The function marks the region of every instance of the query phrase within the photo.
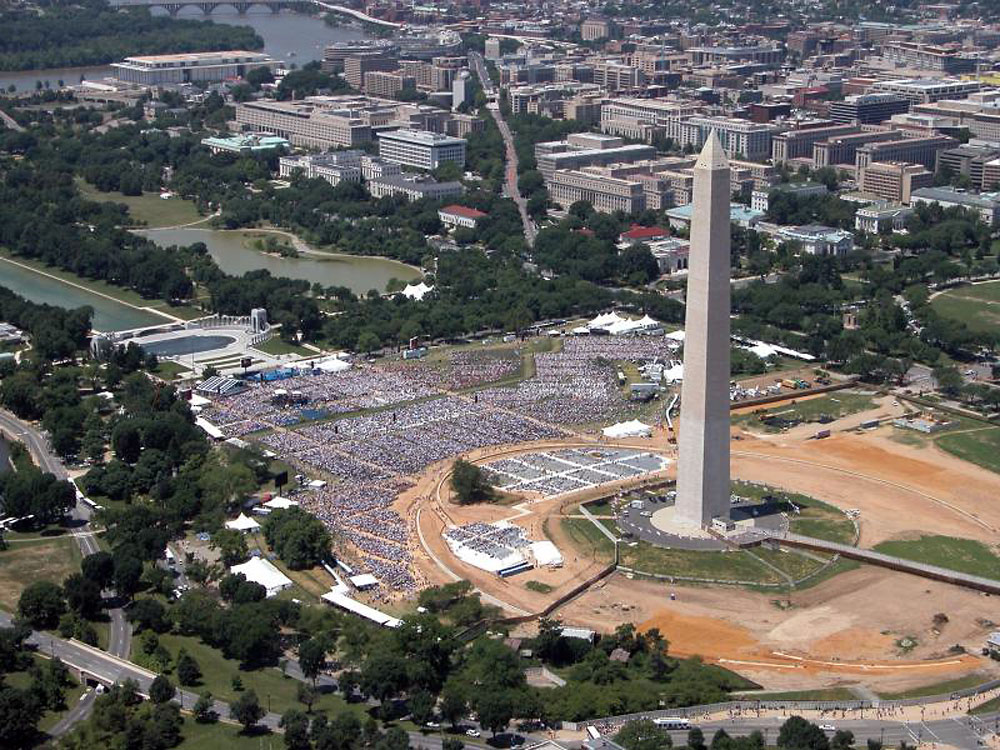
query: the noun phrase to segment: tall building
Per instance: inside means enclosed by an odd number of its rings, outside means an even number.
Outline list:
[[[843,101],[831,101],[829,109],[830,119],[837,123],[875,124],[888,120],[894,115],[909,112],[910,100],[902,95],[893,93],[870,94],[848,96]]]
[[[887,201],[898,204],[909,204],[912,190],[933,186],[934,174],[921,165],[904,162],[874,162],[859,171],[857,182],[861,191],[875,195]]]
[[[464,167],[466,140],[427,131],[402,129],[378,134],[379,154],[382,159],[403,165],[425,170],[433,170],[445,162],[455,162],[460,167]]]
[[[344,58],[344,78],[352,86],[357,89],[361,89],[365,82],[365,74],[369,72],[388,72],[396,70],[398,66],[397,58],[390,54],[379,51],[358,52]]]
[[[729,412],[730,348],[730,167],[724,148],[713,131],[709,136],[695,166],[693,213],[687,290],[683,379],[676,508],[675,517],[679,522],[698,527],[709,526],[714,518],[728,519],[730,506],[730,417]]]

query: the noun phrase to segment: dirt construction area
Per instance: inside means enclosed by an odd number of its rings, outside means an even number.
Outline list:
[[[554,613],[565,622],[606,632],[627,621],[661,629],[677,655],[697,655],[738,671],[772,690],[796,690],[859,684],[886,693],[977,674],[1000,674],[1000,666],[977,655],[985,637],[1000,619],[997,600],[975,591],[864,565],[800,591],[748,590],[629,579],[619,572],[602,579]],[[832,436],[816,441],[814,425],[804,424],[773,435],[744,424],[732,431],[732,478],[761,482],[859,512],[860,545],[868,548],[882,541],[931,534],[967,538],[995,544],[1000,537],[1000,476],[943,452],[932,443],[913,445],[892,439],[892,426],[860,431],[861,422],[898,416],[904,409],[890,397],[873,397],[871,408],[824,425]],[[415,525],[420,543],[415,559],[422,578],[431,585],[466,577],[483,593],[484,601],[500,607],[510,616],[538,613],[563,594],[607,569],[611,555],[576,534],[567,534],[564,518],[579,518],[579,503],[607,495],[635,480],[550,498],[516,497],[492,506],[458,506],[452,502],[447,482],[451,462],[435,464],[397,503],[397,509]],[[441,535],[448,526],[507,519],[523,527],[531,540],[550,539],[563,552],[563,568],[534,570],[506,579],[464,563],[453,554]],[[473,463],[526,452],[587,444],[583,438],[488,450],[467,456]],[[658,451],[674,459],[677,452],[661,432],[651,438],[614,442],[618,445]],[[673,475],[673,465],[655,478]]]

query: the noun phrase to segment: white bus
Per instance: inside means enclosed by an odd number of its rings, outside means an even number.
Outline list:
[[[661,717],[653,720],[653,723],[658,726],[670,730],[686,730],[690,728],[690,723],[687,718],[679,717]]]

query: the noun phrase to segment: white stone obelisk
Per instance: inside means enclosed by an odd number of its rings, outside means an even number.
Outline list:
[[[730,431],[729,408],[730,355],[730,170],[728,158],[714,130],[702,150],[694,169],[694,179],[687,289],[677,488],[674,520],[685,525],[705,527],[716,517],[730,518]]]

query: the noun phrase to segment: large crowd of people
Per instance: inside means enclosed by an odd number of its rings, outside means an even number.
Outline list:
[[[427,358],[423,359],[396,362],[388,367],[413,379],[427,387],[451,391],[459,391],[492,383],[513,377],[521,371],[523,360],[520,348],[508,348],[506,349],[465,349],[453,352],[444,360]]]

